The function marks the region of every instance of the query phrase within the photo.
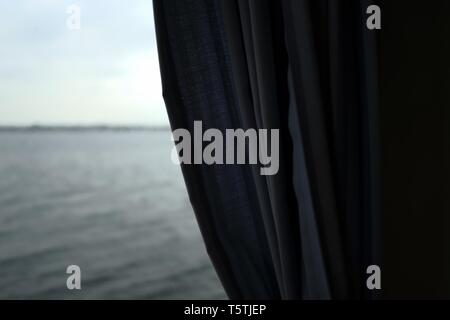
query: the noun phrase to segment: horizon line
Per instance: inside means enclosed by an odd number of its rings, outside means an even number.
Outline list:
[[[136,124],[0,124],[0,131],[17,130],[31,131],[68,130],[163,130],[170,129],[170,125],[158,125]]]

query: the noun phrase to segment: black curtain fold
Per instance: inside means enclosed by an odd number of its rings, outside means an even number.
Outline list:
[[[153,0],[163,91],[172,129],[185,128],[193,133],[193,120],[202,120],[204,128],[280,129],[280,166],[277,175],[261,176],[258,165],[181,165],[191,201],[209,254],[230,298],[245,299],[291,299],[374,298],[365,286],[365,267],[379,263],[377,243],[379,228],[378,190],[379,186],[377,114],[377,38],[366,28],[365,11],[370,2],[363,0],[351,1],[315,0],[200,0]]]
[[[204,129],[212,128],[224,129],[241,127],[241,115],[235,105],[234,89],[231,79],[228,54],[224,47],[223,25],[221,19],[219,3],[215,1],[154,1],[154,11],[164,98],[166,103],[172,128],[186,128],[193,134],[193,120],[202,120]],[[229,296],[237,299],[257,297],[262,298],[280,298],[280,293],[276,279],[272,257],[273,250],[269,250],[267,236],[262,226],[262,212],[269,207],[266,189],[258,190],[266,193],[261,195],[262,202],[257,200],[255,190],[257,186],[250,177],[252,168],[238,165],[208,166],[204,165],[181,165],[191,202],[195,211],[208,253]]]

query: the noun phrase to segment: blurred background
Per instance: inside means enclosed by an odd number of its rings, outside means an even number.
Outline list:
[[[188,198],[180,168],[171,162],[170,153],[173,143],[162,98],[151,0],[86,0],[72,1],[50,0],[0,0],[0,38],[2,45],[0,52],[0,299],[84,299],[220,299],[226,296],[207,256]],[[66,267],[73,264],[81,268],[81,290],[68,290],[66,286]]]

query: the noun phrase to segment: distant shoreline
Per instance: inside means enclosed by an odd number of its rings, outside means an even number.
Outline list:
[[[0,125],[0,133],[3,132],[89,132],[96,131],[94,132],[103,131],[122,132],[139,131],[166,131],[170,130],[170,126],[155,126],[133,125],[40,125],[20,126]]]

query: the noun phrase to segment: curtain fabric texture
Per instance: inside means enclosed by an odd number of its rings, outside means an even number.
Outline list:
[[[181,165],[188,191],[208,252],[229,297],[236,299],[289,299],[372,298],[376,296],[366,289],[366,266],[379,263],[379,211],[378,80],[378,50],[376,34],[366,28],[366,9],[374,1],[294,0],[248,0],[154,0],[154,11],[164,98],[172,129],[187,128],[193,136],[194,121],[202,120],[204,129],[280,129],[280,162],[278,174],[262,177],[258,165]]]

